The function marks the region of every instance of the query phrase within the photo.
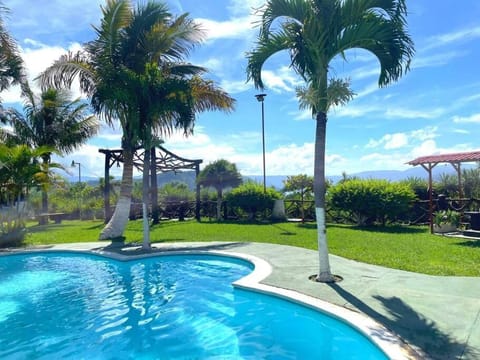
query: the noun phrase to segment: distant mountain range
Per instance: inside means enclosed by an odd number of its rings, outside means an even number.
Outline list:
[[[367,171],[356,173],[347,173],[347,176],[365,179],[371,178],[384,179],[392,181],[398,181],[413,177],[427,179],[428,175],[427,171],[421,167],[417,166],[406,170],[389,170]],[[167,183],[176,181],[186,183],[191,189],[195,189],[195,173],[191,171],[174,173],[172,172],[158,174],[157,177],[158,186],[160,187]],[[266,175],[266,182],[267,186],[272,186],[279,190],[284,186],[283,182],[287,177],[287,175],[276,175],[270,176]],[[450,164],[445,165],[441,164],[433,169],[433,179],[437,181],[441,174],[457,174]],[[263,175],[246,175],[243,179],[250,179],[259,183],[263,182]],[[87,181],[93,185],[98,183],[98,178],[83,177],[83,181]],[[335,183],[342,179],[341,175],[326,177]],[[468,164],[463,164],[462,169],[474,168],[476,165]],[[77,181],[77,177],[72,177],[68,179],[71,183]],[[136,177],[134,181],[139,181],[141,177]]]
[[[374,178],[377,179],[385,179],[391,181],[399,181],[414,177],[424,179],[428,179],[428,171],[419,166],[404,170],[387,170],[367,171],[356,173],[347,173],[347,177],[356,177],[364,179]],[[436,166],[432,171],[433,179],[437,181],[442,174],[452,174],[456,175],[456,172],[452,166],[448,164],[446,165],[441,164]],[[280,190],[284,185],[282,181],[286,179],[287,175],[282,176],[266,176],[266,182],[267,186],[272,186]],[[254,175],[256,176],[247,176],[245,177],[261,183],[263,182],[263,176]],[[327,176],[327,178],[335,183],[342,179],[342,175],[338,175],[334,176]],[[474,168],[476,165],[467,164],[462,165],[462,169]]]

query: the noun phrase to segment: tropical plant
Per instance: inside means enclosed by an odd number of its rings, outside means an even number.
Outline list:
[[[289,176],[283,181],[284,185],[283,191],[292,193],[299,196],[301,201],[300,208],[301,217],[303,223],[305,219],[305,214],[304,201],[307,199],[311,200],[313,193],[313,177],[305,174],[299,174],[301,175]]]
[[[459,196],[458,178],[455,174],[442,173],[437,181],[435,181],[434,188],[438,194],[442,194],[448,197]]]
[[[236,187],[242,183],[242,177],[237,169],[236,165],[224,159],[220,159],[209,164],[198,174],[197,183],[204,187],[211,187],[215,189],[217,193],[217,205],[216,214],[217,220],[221,220],[221,207],[223,200],[223,190]]]
[[[380,64],[379,86],[385,86],[401,77],[408,69],[414,53],[413,43],[406,29],[406,0],[386,0],[381,2],[365,0],[268,0],[260,10],[261,19],[259,23],[260,31],[256,48],[248,54],[247,78],[254,81],[255,87],[263,89],[264,85],[261,75],[262,68],[267,59],[284,49],[290,52],[291,67],[305,80],[308,92],[314,95],[309,98],[308,103],[316,120],[315,143],[314,188],[317,225],[319,257],[319,273],[316,281],[328,282],[335,281],[330,269],[326,236],[325,215],[325,146],[327,115],[328,110],[338,99],[342,105],[348,98],[342,97],[343,89],[338,95],[329,96],[329,72],[332,61],[338,55],[345,60],[347,50],[357,48],[365,49],[376,57]],[[336,81],[331,79],[330,84]]]
[[[434,224],[438,226],[447,225],[453,225],[456,227],[460,226],[461,214],[458,212],[453,210],[447,209],[449,210],[443,210],[435,212],[433,220],[434,220]]]
[[[92,108],[110,124],[119,121],[123,132],[122,145],[124,163],[120,195],[113,216],[100,235],[100,239],[122,237],[128,218],[131,200],[133,165],[133,154],[138,147],[144,147],[144,183],[143,206],[145,211],[144,220],[144,247],[149,247],[148,226],[146,211],[148,200],[148,173],[150,169],[150,150],[156,137],[169,135],[174,129],[182,129],[186,135],[192,133],[196,112],[217,109],[232,109],[233,100],[211,82],[199,77],[207,70],[184,62],[193,45],[198,44],[202,36],[198,26],[184,14],[175,18],[168,11],[166,5],[149,2],[133,10],[130,0],[111,0],[102,9],[103,18],[100,26],[95,28],[97,38],[87,44],[77,53],[64,55],[39,77],[45,85],[71,85],[74,79],[79,77],[81,90],[91,98]]]
[[[8,9],[1,5],[0,1],[0,91],[7,89],[10,85],[22,84],[25,80],[23,61],[19,54],[17,45],[5,27],[3,19],[8,12]]]
[[[464,169],[462,172],[462,183],[464,191],[464,196],[468,198],[480,198],[480,168],[473,168],[471,169]]]
[[[41,147],[33,149],[25,145],[8,146],[4,144],[0,144],[0,199],[7,205],[7,209],[0,209],[0,245],[17,245],[23,240],[25,233],[25,227],[28,209],[27,205],[27,198],[30,188],[37,186],[42,186],[47,175],[38,159],[46,153],[54,151],[47,147]]]
[[[96,118],[92,115],[88,115],[88,105],[78,99],[72,101],[70,95],[66,90],[48,89],[37,96],[25,84],[24,91],[25,102],[23,114],[15,110],[11,110],[4,114],[6,121],[13,127],[13,132],[8,132],[0,128],[0,132],[10,143],[27,144],[32,148],[41,147],[48,147],[60,154],[68,154],[75,150],[98,132],[99,127]],[[48,175],[51,162],[52,152],[45,152],[41,155],[43,170]],[[42,202],[42,211],[48,213],[48,197],[47,193],[48,181],[45,181]]]
[[[33,150],[26,145],[8,146],[0,143],[0,184],[3,195],[2,197],[6,204],[12,206],[26,196],[27,189],[39,184],[37,180],[41,170],[38,158],[46,150],[42,148]]]

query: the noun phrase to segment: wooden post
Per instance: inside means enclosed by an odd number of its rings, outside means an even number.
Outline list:
[[[197,180],[200,171],[198,162],[196,165],[195,163],[195,170],[196,178],[195,176],[196,184],[196,201],[195,216],[197,221],[200,221],[200,186]]]
[[[429,178],[428,183],[429,189],[428,187],[429,203],[429,219],[430,231],[433,235],[433,187],[432,174],[432,170],[437,164],[428,163],[426,167],[424,163],[420,165],[428,172]]]
[[[150,173],[151,177],[150,182],[151,200],[152,208],[152,224],[159,224],[159,216],[158,193],[157,171],[156,156],[156,147],[151,148],[151,164]]]
[[[110,181],[109,177],[110,161],[111,155],[109,151],[108,150],[105,154],[104,186],[104,223],[107,224],[111,217],[110,198]]]

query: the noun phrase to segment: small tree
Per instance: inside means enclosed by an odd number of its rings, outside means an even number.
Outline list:
[[[229,188],[233,188],[240,185],[242,182],[242,176],[238,171],[235,164],[223,159],[221,159],[207,165],[199,174],[197,181],[201,186],[214,188],[217,192],[217,207],[216,212],[217,220],[221,220],[221,207],[223,199],[223,190]]]
[[[247,182],[229,192],[227,196],[227,201],[230,206],[239,208],[243,211],[248,214],[248,218],[251,220],[255,219],[257,213],[265,211],[272,208],[275,200],[281,197],[279,193],[274,188],[267,188],[265,193],[263,186],[254,182]]]
[[[313,199],[313,177],[305,174],[293,176],[288,176],[286,180],[284,180],[284,192],[291,192],[300,197],[301,204],[300,207],[302,222],[304,222],[305,218],[305,213],[304,204],[305,198]]]

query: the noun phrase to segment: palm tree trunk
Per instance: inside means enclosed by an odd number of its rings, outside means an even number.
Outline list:
[[[221,189],[217,189],[217,211],[216,213],[217,221],[220,221],[222,218],[221,214],[222,196],[222,191]]]
[[[316,122],[315,154],[314,165],[314,184],[315,210],[317,226],[317,235],[319,258],[319,273],[317,276],[316,280],[320,282],[333,282],[334,280],[330,270],[328,246],[327,242],[325,218],[325,194],[326,190],[325,175],[325,159],[326,137],[326,131],[327,117],[325,112],[318,112]]]
[[[110,220],[100,234],[99,239],[102,240],[119,238],[123,236],[129,217],[133,184],[133,151],[130,149],[124,149],[123,151],[124,163],[122,175],[122,179],[120,191],[120,195],[113,214]]]
[[[46,184],[43,184],[42,189],[41,197],[42,205],[42,213],[47,215],[48,211],[48,197],[47,188]],[[42,160],[44,168],[44,171],[46,171],[48,176],[48,173],[50,160],[50,156],[48,155],[44,155],[43,157],[42,155]],[[48,216],[40,216],[39,225],[46,225],[48,222]],[[47,179],[49,177],[47,176],[46,176]]]
[[[142,249],[147,250],[151,248],[150,242],[149,221],[148,207],[150,198],[149,193],[150,185],[149,187],[150,173],[150,156],[151,152],[149,148],[146,147],[144,150],[143,173],[142,205],[143,221],[143,238]]]

